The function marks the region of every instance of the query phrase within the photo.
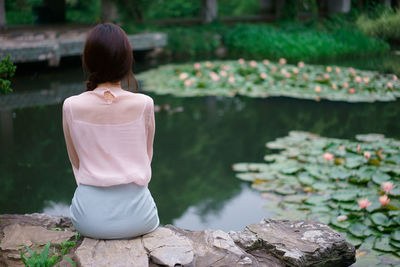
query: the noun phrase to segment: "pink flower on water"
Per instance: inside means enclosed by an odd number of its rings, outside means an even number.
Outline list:
[[[330,80],[330,75],[326,73],[324,75],[324,79],[328,80],[329,78]]]
[[[392,79],[394,80],[392,81],[397,81],[398,79],[399,78],[395,75],[393,75]]]
[[[316,87],[315,85],[315,91],[316,93],[320,93],[321,91],[321,86],[317,85]]]
[[[362,79],[360,76],[356,76],[354,80],[355,80],[355,82],[359,83],[363,80]]]
[[[345,150],[345,146],[342,145],[337,148],[340,150]]]
[[[342,70],[338,67],[336,67],[335,70],[336,73],[340,73],[341,71]]]
[[[364,154],[363,154],[366,159],[370,159],[371,155],[371,153],[367,151],[365,151]]]
[[[367,84],[368,83],[370,82],[370,77],[368,76],[366,76],[362,78],[363,82]]]
[[[199,70],[201,66],[201,64],[199,63],[194,63],[193,66],[194,69]]]
[[[328,66],[326,68],[327,73],[328,72],[332,72],[332,67]]]
[[[192,85],[195,81],[192,77],[191,79],[189,79],[185,80],[184,85],[187,87]]]
[[[387,205],[390,201],[390,200],[387,195],[382,195],[384,196],[379,197],[379,200],[382,206],[383,206]]]
[[[287,73],[286,69],[282,68],[280,72],[281,72],[281,74],[285,75]]]
[[[241,58],[239,60],[238,58],[238,63],[242,65],[245,64],[245,60]]]
[[[213,66],[213,65],[210,61],[206,61],[205,64],[206,67],[208,68],[212,68]]]
[[[184,72],[179,75],[179,79],[184,80],[187,78],[188,78],[189,74]]]
[[[355,73],[355,69],[351,67],[349,68],[349,72],[354,74]]]
[[[215,82],[217,82],[221,79],[220,78],[215,72],[211,72],[209,75],[211,79]]]
[[[270,63],[270,61],[266,59],[264,60],[263,61],[264,66],[265,65],[269,65]]]
[[[387,85],[388,88],[392,89],[393,88],[393,84],[390,82],[388,82]]]
[[[298,66],[299,68],[303,68],[305,65],[305,63],[301,61],[299,63],[298,61]]]
[[[346,221],[348,218],[348,216],[346,215],[341,215],[337,217],[337,221],[340,222]]]
[[[337,89],[337,85],[334,83],[331,84],[332,88],[332,89],[336,90]]]
[[[274,66],[271,68],[272,72],[276,72],[277,70],[277,68],[278,67]]]
[[[226,77],[227,76],[227,72],[223,70],[218,73],[223,77]]]
[[[306,81],[308,79],[308,75],[307,74],[303,74],[303,77]]]
[[[297,68],[293,68],[292,72],[297,75],[299,73],[299,69]]]
[[[348,88],[349,86],[350,85],[346,82],[343,83],[343,88]]]
[[[228,82],[232,84],[235,83],[235,78],[232,76],[231,76],[228,78]]]
[[[357,148],[357,152],[360,153],[361,151],[361,145],[358,145]]]
[[[359,199],[358,201],[359,207],[360,209],[364,209],[368,207],[372,204],[372,202],[368,202],[370,201],[366,198],[364,199]]]
[[[279,60],[279,64],[284,65],[288,62],[287,61],[285,58],[280,58]]]
[[[333,160],[334,159],[334,155],[331,153],[327,153],[329,152],[323,154],[323,156],[324,160],[329,161]]]
[[[350,94],[354,94],[355,93],[355,89],[354,88],[350,88],[349,91]]]
[[[200,71],[196,73],[196,76],[200,78],[202,75],[202,71],[201,73]]]
[[[230,69],[230,66],[228,65],[221,65],[220,68],[227,71],[228,70]]]
[[[251,60],[249,64],[251,67],[256,67],[257,66],[257,62],[253,60]]]
[[[266,79],[267,78],[267,74],[265,73],[260,73],[260,75],[259,75],[261,79]]]
[[[285,77],[288,78],[290,78],[292,75],[289,73],[285,73]]]
[[[384,182],[383,184],[382,182],[381,188],[387,193],[388,193],[395,187],[392,182]]]

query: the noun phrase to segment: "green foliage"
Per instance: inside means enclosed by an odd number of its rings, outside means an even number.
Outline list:
[[[86,1],[78,0],[73,1],[67,1],[66,12],[66,21],[74,23],[88,23],[99,22],[101,19],[101,1],[97,0],[84,0]]]
[[[356,135],[356,141],[322,137],[310,133],[293,131],[287,136],[267,143],[268,149],[280,149],[279,154],[270,154],[265,156],[266,163],[237,163],[232,168],[238,172],[237,178],[252,182],[252,187],[260,191],[271,192],[279,197],[276,203],[270,204],[279,218],[287,218],[292,213],[300,218],[313,219],[332,226],[347,235],[349,241],[362,250],[368,245],[376,251],[371,253],[378,256],[384,252],[384,257],[394,257],[398,250],[400,235],[400,199],[395,190],[400,184],[400,140],[389,138],[376,134]],[[285,194],[282,194],[282,188],[285,188]]]
[[[61,258],[62,257],[56,254],[55,255],[55,250],[53,247],[52,254],[51,256],[49,252],[51,243],[49,241],[45,246],[43,250],[41,252],[38,250],[33,251],[31,248],[25,245],[24,247],[26,248],[29,254],[29,257],[20,250],[20,254],[22,262],[26,265],[24,266],[33,267],[47,267],[54,266]]]
[[[151,1],[149,6],[145,12],[145,18],[148,19],[176,18],[189,18],[196,17],[200,16],[201,5],[201,1],[195,0],[171,0],[167,1],[161,0]]]
[[[366,34],[375,37],[380,37],[385,39],[394,40],[400,40],[400,12],[388,9],[381,13],[379,17],[375,18],[371,18],[366,15],[362,15],[357,19],[356,23],[359,28]]]
[[[335,101],[361,102],[386,101],[392,101],[400,96],[400,81],[396,75],[385,75],[370,71],[363,71],[352,68],[342,68],[338,67],[309,65],[299,62],[298,66],[286,64],[286,60],[282,58],[278,64],[266,60],[262,62],[252,61],[246,62],[243,58],[236,61],[225,61],[199,62],[194,64],[166,65],[137,75],[138,78],[144,81],[144,90],[154,91],[161,94],[170,93],[179,96],[221,95],[226,96],[244,95],[254,97],[287,96],[308,99],[327,99]]]
[[[361,56],[366,54],[381,53],[389,50],[389,46],[385,42],[364,36],[360,31],[349,29],[338,29],[330,32],[300,27],[288,29],[265,25],[237,24],[224,36],[224,43],[231,55],[257,59],[266,58],[276,59],[279,57],[286,57],[289,61],[304,60],[309,61],[324,58],[332,58],[350,56]]]
[[[11,62],[10,57],[11,56],[7,56],[7,57],[1,60],[0,63],[0,94],[5,94],[11,92],[12,92],[12,88],[10,87],[11,83],[9,79],[14,76],[16,68],[16,66]]]

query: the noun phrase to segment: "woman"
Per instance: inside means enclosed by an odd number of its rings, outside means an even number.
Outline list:
[[[89,72],[89,77],[86,83],[87,90],[79,95],[69,97],[63,103],[63,128],[68,154],[76,181],[78,185],[74,195],[70,209],[71,219],[78,232],[85,236],[100,239],[118,239],[134,237],[153,231],[157,228],[159,221],[156,205],[147,187],[151,177],[151,163],[153,151],[153,141],[155,128],[154,121],[154,104],[152,99],[146,95],[130,92],[121,88],[121,81],[127,78],[129,88],[129,77],[133,77],[137,87],[132,71],[133,58],[131,45],[124,31],[115,24],[106,23],[97,25],[89,33],[86,40],[83,53],[83,66]]]

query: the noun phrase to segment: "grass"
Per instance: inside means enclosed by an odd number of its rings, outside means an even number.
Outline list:
[[[391,10],[385,10],[381,15],[376,18],[371,18],[366,15],[359,16],[356,22],[357,25],[365,34],[370,36],[383,38],[387,40],[393,40],[400,41],[400,12]]]

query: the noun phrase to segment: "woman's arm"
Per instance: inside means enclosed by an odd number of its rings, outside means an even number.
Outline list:
[[[79,159],[71,138],[69,127],[69,124],[71,120],[71,114],[69,108],[70,108],[69,103],[66,99],[63,105],[62,122],[63,120],[63,129],[67,150],[68,154],[73,170],[75,176],[76,178],[76,173],[79,168]]]
[[[150,97],[147,104],[148,105],[147,122],[147,152],[149,159],[150,163],[152,161],[153,151],[153,146],[155,131],[155,124],[154,107],[154,103],[152,99]]]

